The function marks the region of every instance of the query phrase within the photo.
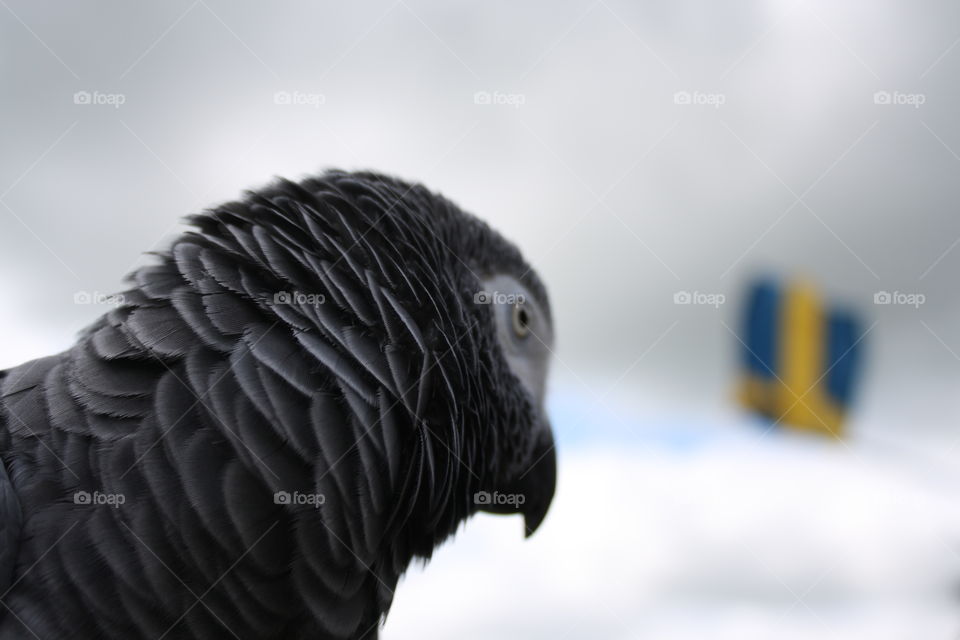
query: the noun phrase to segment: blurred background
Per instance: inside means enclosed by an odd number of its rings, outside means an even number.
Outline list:
[[[179,218],[282,176],[295,179],[328,167],[377,170],[424,182],[480,216],[518,243],[550,288],[558,335],[550,400],[561,464],[558,497],[541,531],[524,542],[520,519],[478,515],[423,570],[415,567],[402,582],[383,632],[384,639],[772,638],[956,638],[960,632],[960,394],[960,221],[956,204],[960,190],[960,5],[947,0],[648,2],[622,0],[458,3],[418,0],[353,3],[180,0],[148,4],[90,1],[56,4],[0,0],[0,368],[68,347],[78,330],[104,312],[125,275],[182,229]],[[841,309],[855,318],[853,394],[830,429],[793,429],[779,407],[762,420],[741,403],[752,285],[760,277],[812,286],[823,310]],[[778,346],[800,338],[770,322]],[[801,331],[815,352],[824,338]]]

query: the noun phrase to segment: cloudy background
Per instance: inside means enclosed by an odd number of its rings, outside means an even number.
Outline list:
[[[955,638],[960,631],[960,541],[958,393],[960,382],[960,248],[960,125],[960,5],[947,1],[535,2],[458,3],[412,0],[361,3],[182,1],[136,5],[124,2],[44,3],[0,0],[0,297],[0,367],[64,348],[105,307],[81,302],[122,289],[121,278],[179,230],[179,218],[279,176],[294,178],[328,167],[372,168],[425,182],[487,220],[518,243],[549,284],[558,325],[552,404],[561,459],[560,491],[552,514],[536,537],[523,542],[516,518],[478,517],[422,572],[414,570],[398,591],[384,638],[764,638]],[[833,301],[862,313],[867,366],[848,434],[841,442],[821,442],[755,425],[732,405],[740,302],[746,283],[758,272],[807,277]],[[878,290],[922,294],[922,307],[873,305]],[[721,307],[673,305],[677,291],[723,294]]]

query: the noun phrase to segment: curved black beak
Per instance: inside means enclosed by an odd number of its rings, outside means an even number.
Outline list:
[[[511,514],[520,513],[524,516],[526,537],[530,537],[539,527],[545,518],[554,495],[556,483],[556,454],[551,430],[549,424],[545,424],[532,455],[532,462],[526,469],[520,469],[518,477],[502,491],[475,493],[475,501],[480,510],[498,514]]]
[[[529,499],[524,504],[522,510],[525,522],[525,537],[530,537],[539,527],[545,518],[555,492],[557,467],[555,447],[551,431],[548,426],[546,430],[546,435],[536,449],[534,462],[530,469],[520,478],[519,482]]]

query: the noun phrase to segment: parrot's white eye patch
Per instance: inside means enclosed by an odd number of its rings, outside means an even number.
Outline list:
[[[512,371],[527,390],[536,404],[542,405],[545,393],[546,381],[553,340],[553,332],[546,315],[540,307],[538,301],[516,277],[500,274],[482,279],[483,290],[475,296],[475,302],[489,307],[502,353]]]

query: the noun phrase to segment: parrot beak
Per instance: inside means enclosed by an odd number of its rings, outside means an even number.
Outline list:
[[[556,453],[551,431],[548,425],[540,444],[535,451],[535,462],[526,475],[521,477],[520,482],[527,499],[522,507],[525,523],[525,537],[529,538],[539,527],[545,518],[554,495],[556,483]]]
[[[533,451],[531,465],[521,471],[517,479],[510,483],[501,491],[477,493],[475,499],[482,511],[498,514],[523,514],[525,523],[525,537],[530,537],[539,527],[545,518],[555,492],[556,478],[556,454],[551,430],[548,423],[540,430],[541,435]]]

